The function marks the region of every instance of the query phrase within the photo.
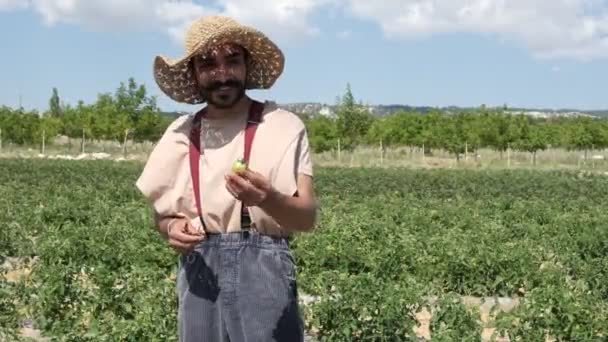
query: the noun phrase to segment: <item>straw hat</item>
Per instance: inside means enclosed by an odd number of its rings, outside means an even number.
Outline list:
[[[214,45],[228,42],[237,44],[248,50],[250,57],[247,78],[245,84],[246,89],[267,89],[271,87],[282,73],[284,68],[284,56],[281,50],[263,33],[251,27],[245,26],[228,17],[222,16],[209,16],[200,18],[191,25],[186,34],[185,43],[185,56],[176,60],[171,60],[163,56],[157,56],[154,61],[154,75],[156,83],[165,94],[176,101],[191,104],[198,104],[207,101],[200,93],[190,59],[196,54],[214,46]]]

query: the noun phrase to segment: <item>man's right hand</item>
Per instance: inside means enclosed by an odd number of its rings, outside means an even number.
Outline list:
[[[177,251],[185,255],[190,253],[197,244],[204,240],[206,236],[204,232],[198,231],[187,218],[182,218],[178,219],[175,219],[170,222],[168,228],[168,243]]]

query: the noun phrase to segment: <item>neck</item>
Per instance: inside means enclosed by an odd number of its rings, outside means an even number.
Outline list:
[[[242,114],[243,113],[247,113],[251,100],[248,96],[243,96],[235,105],[229,108],[218,108],[211,104],[208,105],[207,110],[207,117],[211,119],[216,119],[227,118]]]

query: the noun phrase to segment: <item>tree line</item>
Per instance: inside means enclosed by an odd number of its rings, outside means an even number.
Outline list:
[[[481,148],[490,148],[502,153],[509,149],[533,153],[549,148],[560,148],[587,152],[608,147],[608,119],[588,117],[570,117],[536,118],[523,114],[511,114],[507,108],[487,108],[483,106],[476,109],[447,113],[439,109],[422,114],[414,111],[398,111],[383,117],[375,117],[361,104],[356,102],[349,83],[345,92],[339,99],[334,116],[312,115],[302,115],[308,131],[311,146],[315,153],[338,149],[351,150],[358,146],[378,146],[384,149],[397,146],[421,147],[426,154],[438,149],[449,151],[457,158],[466,151],[472,153]],[[106,140],[122,142],[127,138],[136,142],[157,141],[174,117],[161,112],[156,103],[156,98],[148,95],[144,85],[138,85],[131,77],[126,84],[122,82],[115,92],[99,94],[95,103],[85,104],[81,101],[75,106],[61,103],[57,88],[52,90],[48,109],[42,112],[0,107],[0,141],[21,145],[39,145],[43,138],[51,145],[54,137],[61,135],[73,138],[84,138],[88,140]]]
[[[561,148],[572,151],[584,151],[585,159],[589,150],[608,148],[608,119],[587,116],[538,118],[521,113],[515,114],[509,111],[505,106],[498,108],[488,108],[484,106],[471,110],[464,110],[448,113],[439,109],[423,114],[416,112],[398,111],[386,116],[378,118],[370,114],[365,106],[356,103],[348,84],[346,92],[340,101],[334,116],[311,115],[304,118],[309,132],[312,149],[317,153],[336,149],[349,150],[361,145],[376,146],[383,148],[405,146],[421,148],[427,154],[436,149],[448,151],[458,158],[466,151],[473,152],[482,148],[489,148],[502,153],[509,149],[532,153],[535,159],[537,151],[553,148]]]
[[[73,138],[84,138],[88,140],[106,140],[123,142],[126,137],[138,142],[158,140],[168,125],[171,119],[163,115],[157,105],[155,97],[148,96],[145,86],[137,84],[131,77],[126,84],[122,81],[115,92],[99,94],[97,100],[91,104],[85,104],[81,100],[74,106],[62,103],[57,89],[53,88],[49,103],[48,109],[44,111],[33,110],[27,111],[22,108],[13,109],[6,106],[0,107],[0,125],[2,142],[20,145],[29,145],[40,144],[43,138],[50,144],[55,137],[61,135]]]

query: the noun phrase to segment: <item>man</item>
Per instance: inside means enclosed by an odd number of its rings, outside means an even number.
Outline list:
[[[176,102],[207,105],[192,115],[181,116],[171,123],[152,152],[136,185],[151,204],[159,232],[181,256],[177,281],[178,303],[178,322],[180,341],[303,341],[303,325],[297,301],[296,270],[293,257],[289,248],[289,237],[297,233],[311,231],[315,225],[317,209],[312,177],[312,167],[306,131],[302,121],[294,114],[277,108],[274,103],[254,101],[244,93],[246,89],[266,89],[271,87],[284,69],[284,56],[277,46],[258,30],[241,25],[228,17],[212,16],[199,19],[188,30],[186,38],[186,56],[176,61],[157,56],[154,65],[155,79],[161,90]],[[237,159],[239,168],[232,170]]]

